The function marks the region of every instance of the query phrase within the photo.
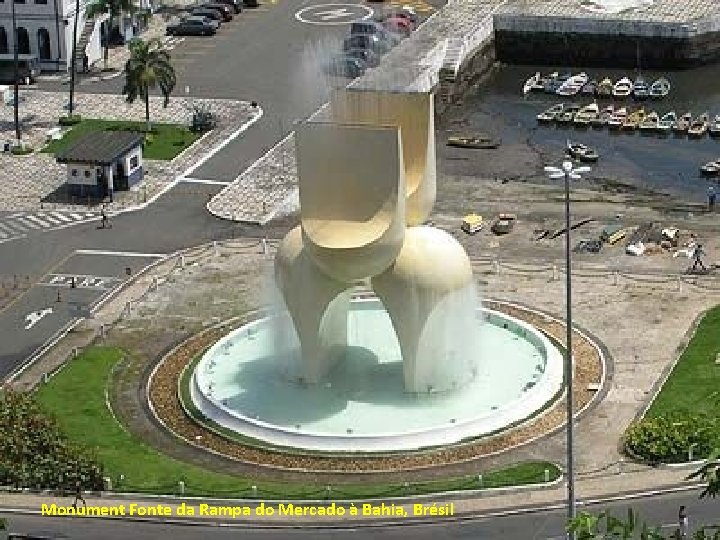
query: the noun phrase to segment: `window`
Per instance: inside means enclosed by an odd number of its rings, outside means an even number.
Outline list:
[[[7,35],[4,27],[0,26],[0,54],[6,54],[9,52],[8,49]]]
[[[15,3],[18,4],[24,4],[25,2],[25,0],[15,0]]]
[[[91,171],[87,170],[84,171],[84,175],[87,179],[88,178],[91,176]]]
[[[136,168],[138,166],[139,162],[139,158],[136,154],[135,156],[132,156],[130,160],[130,169],[132,170]]]
[[[43,4],[43,5],[47,4],[47,0],[34,0],[34,3],[37,4]]]
[[[51,53],[50,36],[48,30],[44,28],[40,28],[37,33],[38,46],[39,58],[42,60],[51,59]]]
[[[71,176],[75,177],[78,176],[78,170],[76,169],[72,169],[71,172]]]
[[[30,54],[30,41],[28,32],[26,28],[22,27],[17,27],[17,45],[19,54]]]

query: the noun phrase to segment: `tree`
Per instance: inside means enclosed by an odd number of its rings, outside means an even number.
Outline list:
[[[163,107],[167,107],[170,95],[176,85],[176,76],[169,52],[163,48],[162,42],[158,39],[146,41],[139,39],[133,39],[129,44],[130,57],[127,61],[125,66],[126,80],[122,93],[126,96],[127,102],[132,103],[139,97],[145,99],[145,114],[148,132],[151,127],[150,123],[149,94],[151,89],[158,87],[164,98]]]
[[[136,8],[132,0],[97,0],[86,7],[86,17],[93,18],[104,14],[108,15],[104,40],[104,67],[107,68],[108,64],[109,46],[109,42],[112,30],[112,22],[124,12],[134,12]]]

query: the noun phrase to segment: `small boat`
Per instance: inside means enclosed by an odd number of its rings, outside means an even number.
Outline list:
[[[701,173],[706,176],[716,176],[720,174],[720,160],[712,161],[705,164],[700,167]]]
[[[671,86],[669,81],[666,78],[662,77],[652,83],[650,87],[650,97],[654,99],[658,99],[666,97],[669,94]]]
[[[612,92],[612,95],[616,97],[628,97],[632,93],[633,89],[633,83],[628,77],[623,77],[614,84]]]
[[[541,72],[536,72],[533,76],[527,79],[523,87],[523,94],[526,96],[539,81],[541,77]]]
[[[547,83],[544,88],[544,92],[551,94],[556,94],[557,91],[564,82],[571,77],[571,74],[567,73],[561,75],[559,74],[551,78]]]
[[[590,121],[593,128],[601,128],[608,124],[613,115],[615,110],[613,105],[608,105],[599,113],[597,117]]]
[[[500,144],[500,142],[485,135],[481,135],[479,136],[452,136],[448,138],[447,143],[448,146],[477,149],[492,149],[497,148]]]
[[[716,115],[710,123],[708,130],[711,137],[720,137],[720,115]]]
[[[530,92],[540,92],[544,91],[545,85],[552,80],[558,76],[558,72],[554,72],[549,75],[541,77],[531,88]]]
[[[569,141],[568,139],[567,144],[567,153],[572,157],[584,162],[594,162],[598,160],[599,156],[595,150],[581,143]]]
[[[706,112],[695,118],[688,129],[688,136],[694,138],[700,138],[704,136],[707,132],[709,124],[709,114]]]
[[[465,216],[462,221],[461,228],[466,233],[471,235],[475,234],[481,230],[484,224],[482,216],[472,213]]]
[[[491,230],[494,234],[499,235],[507,234],[512,231],[514,224],[514,219],[507,219],[500,216],[492,223]]]
[[[666,134],[670,132],[677,121],[677,117],[675,111],[670,111],[661,117],[658,123],[657,128],[659,132]]]
[[[596,91],[596,95],[601,98],[610,97],[613,95],[613,81],[609,78],[604,78],[598,85]]]
[[[627,117],[627,110],[624,106],[620,108],[615,110],[612,115],[608,122],[608,126],[610,130],[616,129],[620,129],[624,123]]]
[[[684,113],[676,122],[672,128],[675,133],[686,133],[688,130],[692,121],[692,114],[689,112]]]
[[[575,116],[580,110],[580,106],[573,103],[565,106],[563,112],[556,116],[556,121],[560,124],[568,124],[572,122]]]
[[[597,80],[591,80],[583,86],[580,91],[581,95],[592,96],[596,95],[597,87]]]
[[[657,112],[652,111],[645,117],[639,125],[639,129],[643,132],[648,132],[657,131],[659,122],[659,116]]]
[[[578,94],[582,88],[588,81],[588,77],[586,73],[582,72],[569,78],[557,89],[556,94],[564,96],[572,96]]]
[[[645,118],[646,114],[644,108],[641,107],[629,114],[625,120],[622,125],[622,129],[627,130],[633,130],[637,129],[640,124]]]
[[[586,127],[594,120],[599,117],[599,109],[598,104],[594,102],[581,108],[575,116],[573,120],[574,124],[580,127]]]
[[[560,103],[555,105],[554,105],[549,108],[536,116],[537,121],[542,123],[545,122],[545,123],[554,121],[560,113],[561,114],[564,110],[564,104]]]
[[[642,76],[638,76],[635,81],[633,85],[633,97],[638,100],[647,99],[650,94],[649,86],[645,80]]]

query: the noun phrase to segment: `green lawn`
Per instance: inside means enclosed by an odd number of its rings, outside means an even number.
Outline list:
[[[200,137],[201,134],[192,132],[188,127],[179,125],[171,124],[152,123],[152,132],[144,147],[143,154],[145,158],[159,160],[171,160]],[[91,131],[112,130],[119,129],[144,132],[146,127],[145,122],[129,121],[119,121],[92,119],[84,119],[67,131],[62,139],[49,143],[43,148],[42,152],[55,154],[71,145],[82,136]]]
[[[697,413],[706,413],[711,416],[720,416],[720,365],[715,365],[715,359],[720,350],[720,306],[715,306],[703,317],[696,331],[664,386],[645,417],[653,417],[673,412],[686,411]]]
[[[185,480],[187,495],[238,497],[250,495],[250,485],[257,485],[259,496],[265,498],[302,498],[323,497],[325,487],[300,484],[285,484],[250,480],[212,472],[180,462],[156,451],[124,430],[116,421],[107,407],[105,400],[106,388],[113,368],[122,357],[123,352],[117,348],[94,347],[87,350],[37,391],[37,398],[44,408],[55,415],[70,440],[95,449],[99,460],[105,467],[106,475],[113,478],[115,488],[120,490],[159,493],[174,493],[178,480]],[[352,485],[333,488],[332,496],[336,498],[364,498],[478,488],[479,484],[476,476],[413,484],[406,488],[403,484]],[[483,488],[496,487],[543,482],[545,468],[549,470],[551,479],[557,479],[561,473],[555,465],[544,462],[527,462],[501,470],[483,473]],[[118,486],[117,481],[121,473],[125,481]]]

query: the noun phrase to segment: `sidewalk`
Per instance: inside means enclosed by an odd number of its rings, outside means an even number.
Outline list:
[[[360,514],[356,516],[350,515],[351,502],[339,501],[335,504],[347,510],[343,516],[317,516],[313,519],[295,514],[291,515],[278,506],[282,503],[311,508],[330,505],[333,501],[267,501],[264,506],[271,506],[276,510],[273,515],[256,515],[256,509],[261,502],[253,500],[227,500],[206,498],[112,494],[88,495],[86,501],[88,506],[112,508],[124,505],[124,519],[132,519],[167,522],[204,523],[229,523],[259,526],[284,527],[296,527],[304,524],[331,527],[351,521],[368,525],[412,523],[432,520],[455,519],[492,514],[521,513],[548,507],[561,507],[565,504],[566,490],[564,483],[553,487],[513,488],[430,496],[376,500],[370,503],[376,509],[383,503],[403,507],[409,516],[362,516],[363,501],[353,501]],[[693,468],[647,468],[641,471],[578,480],[576,484],[579,504],[632,497],[648,496],[666,490],[692,489],[698,486],[683,480]],[[42,504],[69,507],[75,498],[71,494],[64,497],[49,494],[0,492],[0,511],[8,513],[41,514]],[[414,504],[443,506],[453,502],[453,516],[413,516]],[[212,507],[248,507],[250,515],[228,516],[206,515],[213,512],[201,512],[200,504],[206,504]],[[182,515],[177,509],[183,504],[194,507],[195,515]],[[159,505],[168,508],[162,516],[146,515]],[[134,504],[138,507],[131,513],[130,507]]]

